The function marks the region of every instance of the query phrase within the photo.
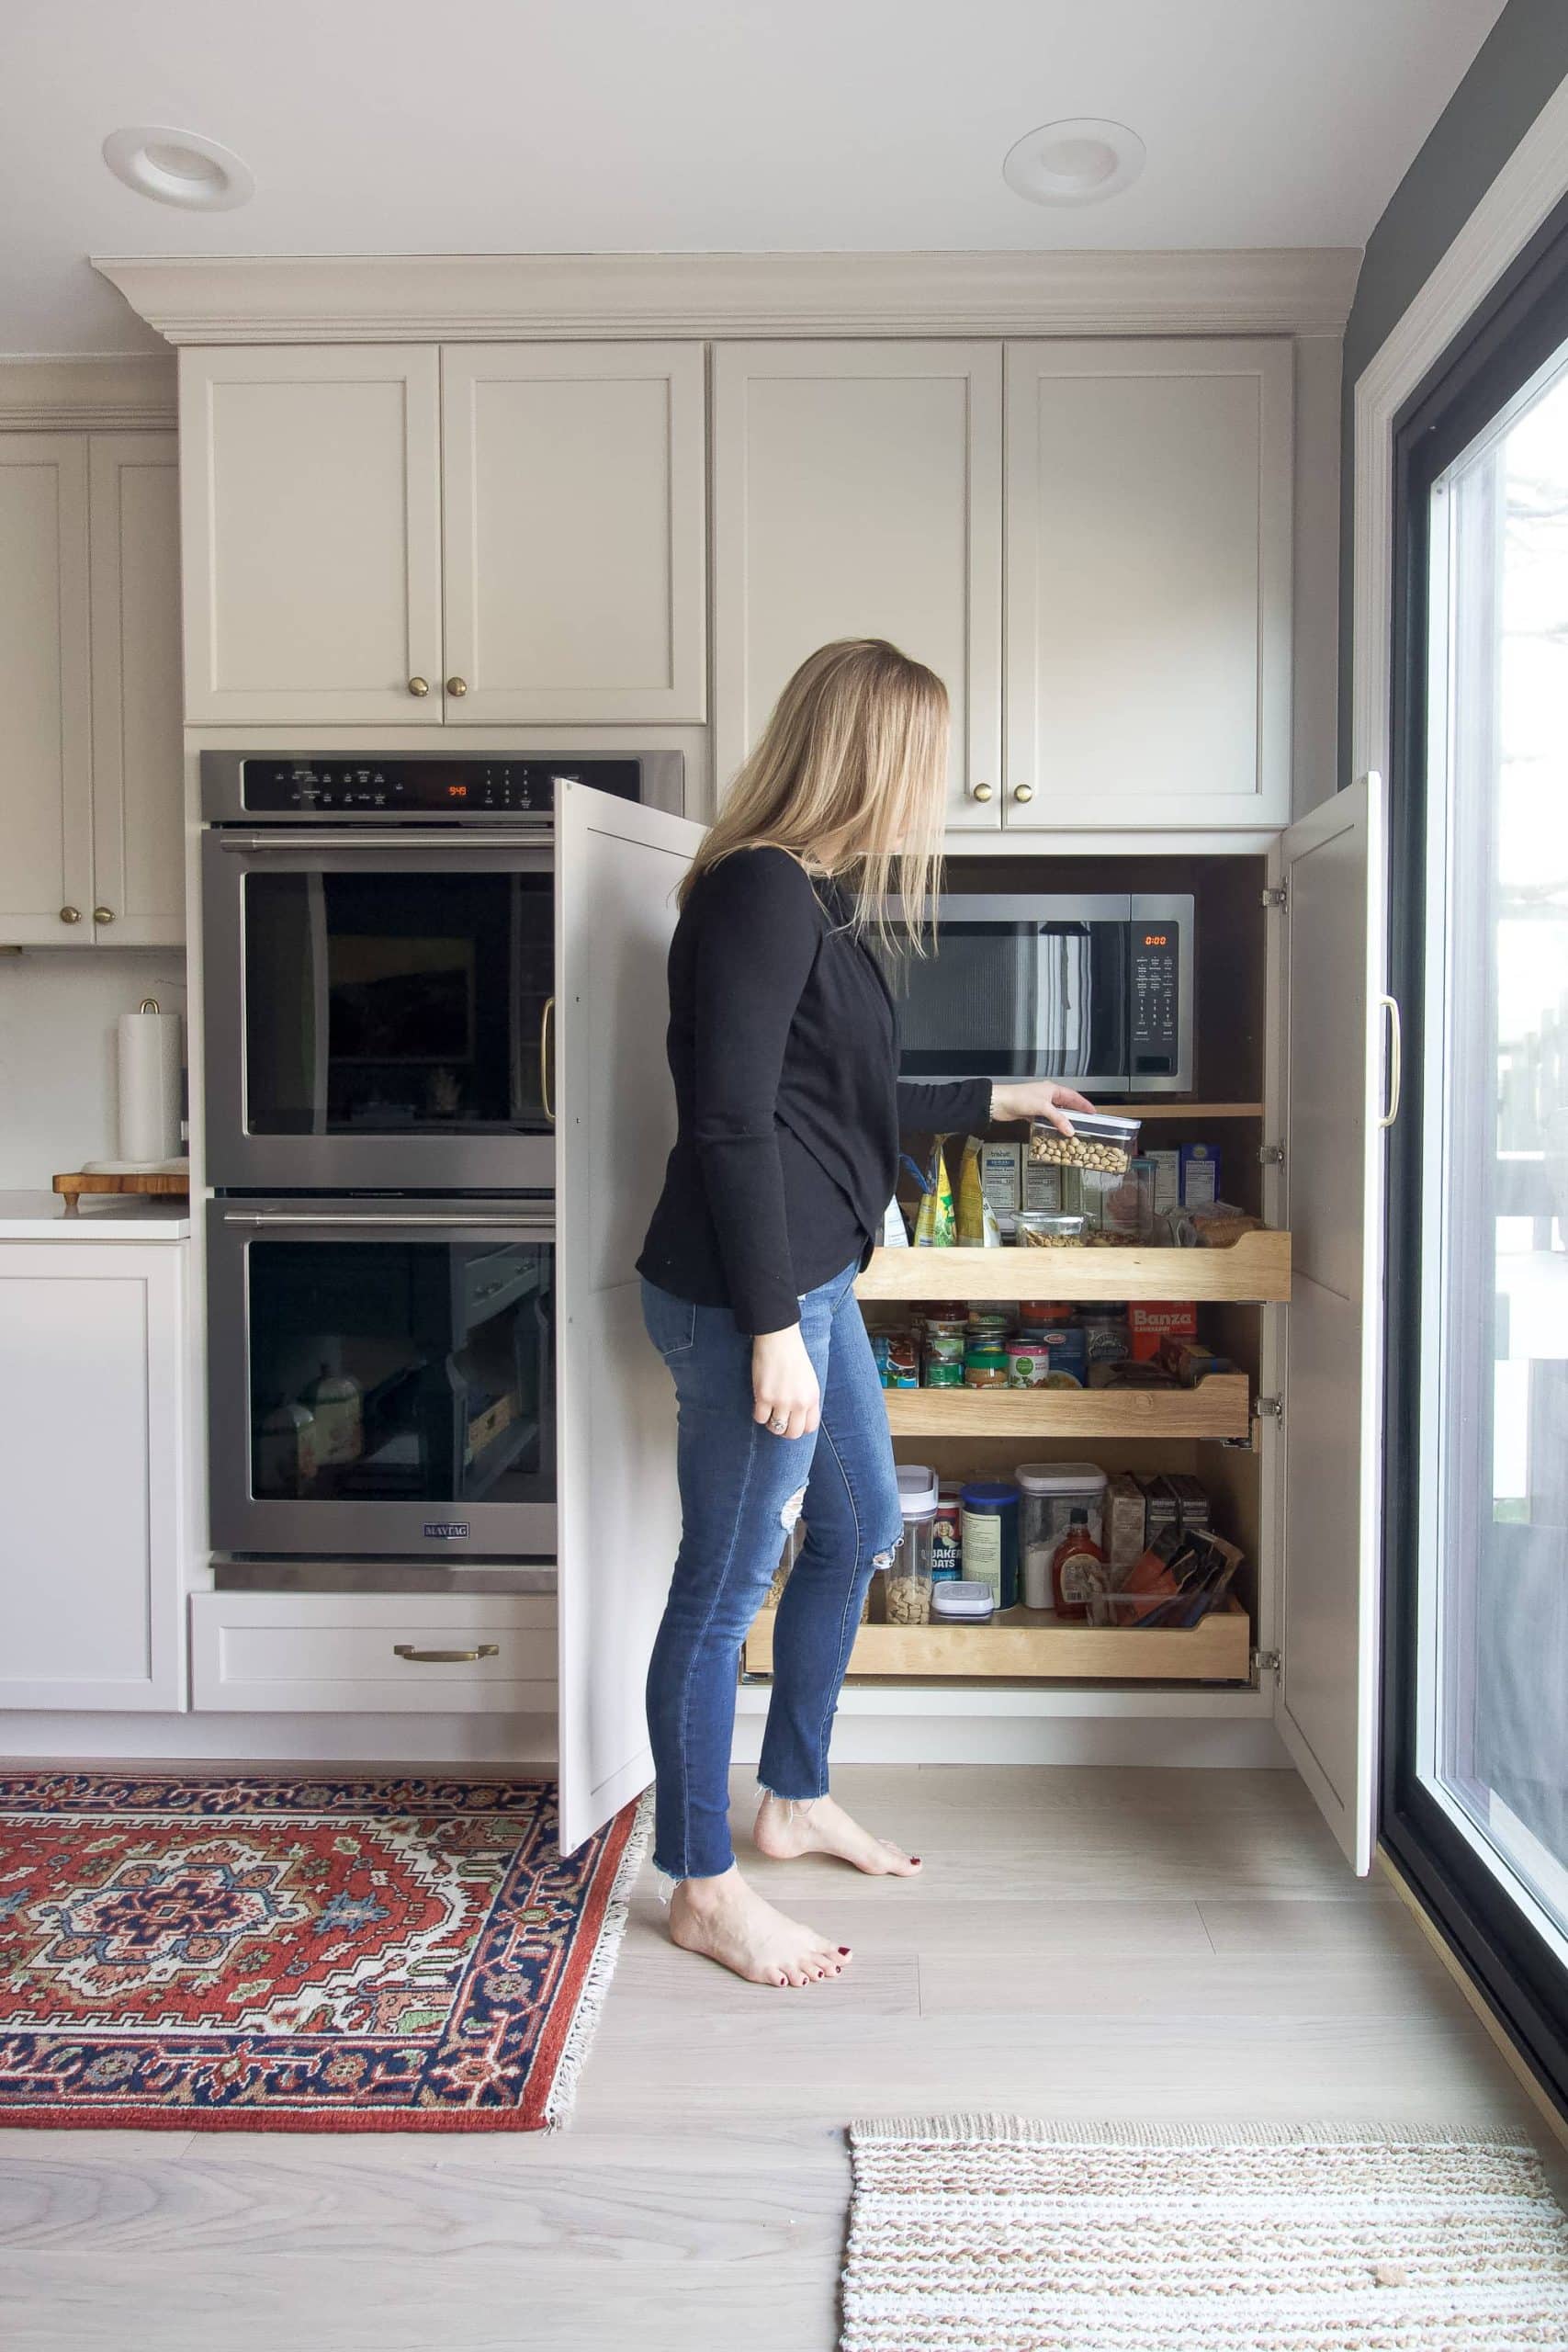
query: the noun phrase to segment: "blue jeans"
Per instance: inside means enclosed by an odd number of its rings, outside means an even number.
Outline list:
[[[821,1388],[820,1429],[794,1440],[775,1435],[753,1419],[750,1338],[739,1330],[729,1309],[692,1305],[643,1281],[645,1326],[675,1380],[679,1410],[678,1468],[683,1527],[669,1597],[650,1662],[646,1703],[657,1776],[655,1865],[673,1880],[722,1874],[735,1861],[728,1828],[728,1789],[739,1649],[767,1591],[788,1531],[802,1514],[807,1532],[775,1614],[773,1681],[759,1771],[763,1789],[782,1797],[807,1801],[827,1792],[829,1745],[838,1698],[871,1574],[902,1539],[900,1506],[883,1392],[852,1285],[856,1265],[800,1298],[801,1334]]]

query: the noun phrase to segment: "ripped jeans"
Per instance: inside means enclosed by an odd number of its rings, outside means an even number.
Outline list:
[[[829,1739],[869,1578],[901,1540],[902,1520],[884,1396],[853,1287],[856,1265],[800,1298],[801,1334],[822,1390],[819,1430],[793,1440],[777,1436],[752,1419],[751,1344],[728,1309],[692,1305],[643,1281],[644,1323],[674,1377],[679,1408],[678,1470],[683,1528],[667,1605],[650,1661],[646,1704],[657,1776],[654,1864],[672,1880],[722,1874],[735,1860],[728,1828],[728,1789],[739,1649],[768,1589],[788,1530],[801,1514],[807,1531],[776,1611],[773,1688],[758,1772],[765,1791],[802,1802],[827,1793]]]

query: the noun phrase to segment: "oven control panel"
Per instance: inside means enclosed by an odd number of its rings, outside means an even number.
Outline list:
[[[558,784],[577,781],[631,801],[641,797],[638,761],[593,757],[572,763],[499,758],[423,756],[378,759],[287,759],[248,756],[242,762],[242,807],[255,814],[367,816],[386,820],[403,816],[492,819],[504,816],[547,817],[555,810]]]
[[[1133,1077],[1173,1074],[1177,1071],[1180,1011],[1179,968],[1180,938],[1179,923],[1174,922],[1134,922],[1131,928],[1130,1068]]]

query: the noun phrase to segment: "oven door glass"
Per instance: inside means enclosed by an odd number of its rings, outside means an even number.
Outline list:
[[[339,1137],[434,1136],[476,1138],[545,1133],[549,1125],[543,1062],[546,1007],[553,986],[553,880],[549,872],[474,871],[451,864],[428,870],[252,868],[243,885],[244,1127],[252,1136]]]
[[[453,1206],[448,1216],[364,1208],[315,1212],[303,1204],[261,1206],[215,1203],[211,1344],[214,1538],[220,1549],[346,1554],[530,1553],[553,1550],[556,1482],[553,1244]]]
[[[1127,1082],[1128,929],[1125,921],[999,920],[945,917],[934,950],[925,957],[889,956],[884,963],[899,1017],[901,1074],[909,1079],[987,1078]]]

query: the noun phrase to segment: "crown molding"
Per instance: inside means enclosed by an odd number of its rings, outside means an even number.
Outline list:
[[[639,254],[447,256],[163,257],[95,256],[93,264],[140,316],[174,345],[867,335],[1342,333],[1361,259],[1355,249],[1263,249],[1224,252]]]
[[[176,364],[169,354],[145,356],[0,356],[0,430],[169,430],[177,423]]]

